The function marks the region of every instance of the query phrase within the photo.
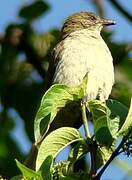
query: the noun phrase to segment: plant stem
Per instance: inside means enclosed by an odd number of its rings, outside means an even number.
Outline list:
[[[82,116],[83,122],[85,133],[86,138],[90,138],[90,133],[88,125],[88,122],[86,114],[86,106],[85,102],[82,102],[81,104],[82,112]]]
[[[35,170],[36,159],[37,157],[38,150],[36,145],[34,144],[33,144],[29,153],[29,154],[24,163],[26,166],[34,170]]]

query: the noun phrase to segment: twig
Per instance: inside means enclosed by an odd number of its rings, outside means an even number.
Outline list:
[[[88,125],[88,122],[86,114],[86,104],[84,101],[83,103],[83,99],[81,103],[82,115],[83,123],[85,132],[86,138],[90,138],[90,133]]]
[[[95,140],[91,140],[90,147],[91,161],[91,166],[90,175],[92,180],[97,180],[98,179],[97,174],[96,160],[97,150],[98,147],[96,141]]]
[[[120,154],[120,150],[122,147],[124,143],[125,143],[129,136],[131,132],[129,133],[127,134],[129,135],[124,136],[122,140],[116,149],[112,154],[109,159],[103,167],[99,172],[97,175],[98,179],[100,179],[100,178],[106,169],[113,160],[114,158]]]
[[[83,122],[85,133],[86,138],[87,138],[90,149],[91,159],[91,166],[90,175],[92,180],[97,180],[97,179],[96,172],[97,174],[96,162],[97,146],[96,140],[95,142],[93,139],[94,138],[91,138],[90,132],[89,130],[88,121],[86,113],[86,100],[85,98],[87,97],[84,97],[81,103],[82,112],[82,116]]]
[[[127,12],[116,0],[109,0],[110,3],[123,15],[132,23],[132,15]]]

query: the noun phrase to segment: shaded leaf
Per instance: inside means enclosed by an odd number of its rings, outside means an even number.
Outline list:
[[[81,135],[80,135],[79,131],[74,128],[66,127],[62,127],[50,133],[42,142],[39,149],[37,158],[36,163],[36,170],[38,170],[43,162],[46,158],[47,156],[52,155],[54,159],[58,153],[67,146],[72,143],[81,139]]]
[[[89,175],[86,173],[82,171],[78,172],[71,172],[67,171],[69,165],[69,161],[62,161],[58,163],[54,166],[53,175],[53,179],[57,179],[61,180],[65,179],[63,180],[81,180],[79,179],[84,180],[89,179]]]
[[[28,179],[26,180],[31,179],[42,180],[42,178],[40,174],[36,172],[31,169],[28,168],[22,164],[17,160],[16,159],[16,163],[18,167],[22,173],[24,177],[24,178]]]
[[[99,144],[110,145],[114,142],[112,141],[117,138],[117,134],[119,127],[119,123],[120,121],[119,116],[116,116],[112,115],[110,109],[103,103],[97,100],[93,100],[95,101],[90,101],[88,104],[91,114],[92,112],[92,116],[94,123],[94,131],[96,139],[99,143]]]
[[[26,20],[30,21],[35,19],[40,16],[48,10],[49,8],[48,4],[41,0],[37,0],[39,1],[36,1],[30,5],[29,5],[22,7],[22,8],[19,13],[19,16],[26,19]]]
[[[23,176],[21,175],[17,175],[19,176],[15,176],[10,179],[11,180],[24,180]]]
[[[52,156],[48,156],[44,161],[41,166],[38,172],[40,175],[41,173],[42,178],[46,180],[51,180],[52,175],[51,172],[51,168],[53,164],[53,157]]]
[[[89,174],[82,172],[77,172],[79,173],[75,173],[67,176],[61,177],[60,176],[59,180],[90,180]]]
[[[126,135],[130,132],[131,132],[132,128],[132,97],[131,100],[129,111],[126,119],[118,134],[121,135],[125,136]]]
[[[74,145],[70,152],[68,159],[70,161],[70,165],[74,165],[75,162],[81,158],[87,153],[88,153],[89,149],[88,151],[88,143],[85,143],[87,142],[83,139],[84,140],[80,140],[75,146]]]
[[[120,117],[120,121],[119,128],[121,127],[125,120],[127,116],[128,112],[128,108],[124,105],[118,101],[116,100],[111,99],[107,100],[106,104],[107,106],[111,111],[113,115],[118,116]]]

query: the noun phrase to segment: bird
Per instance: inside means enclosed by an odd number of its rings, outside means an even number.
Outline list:
[[[54,47],[52,54],[53,57],[50,63],[48,73],[49,84],[62,84],[66,85],[70,87],[75,87],[81,84],[86,73],[88,77],[88,82],[86,86],[86,93],[87,101],[98,99],[102,102],[104,102],[108,99],[111,92],[114,81],[114,72],[113,59],[110,51],[107,45],[104,41],[100,34],[103,27],[116,24],[114,20],[106,19],[102,18],[98,16],[92,12],[77,12],[67,18],[61,30],[61,39],[59,43]],[[67,109],[66,108],[58,113],[58,115],[51,125],[49,132],[60,127],[65,126],[71,126],[78,127],[77,119],[79,119],[79,113],[72,112],[79,107],[78,105],[74,105],[69,113],[70,117],[68,117]],[[71,113],[75,117],[71,117]],[[70,118],[73,119],[70,121]]]
[[[98,99],[102,102],[105,102],[108,98],[111,92],[114,81],[114,74],[113,59],[110,51],[100,34],[104,26],[114,25],[115,21],[102,18],[98,16],[91,12],[77,12],[67,18],[61,30],[61,39],[59,43],[55,47],[52,53],[52,57],[49,63],[49,67],[47,73],[46,85],[45,89],[47,89],[53,84],[61,84],[66,85],[70,87],[75,87],[81,84],[86,74],[88,77],[88,82],[86,86],[86,95],[88,101]],[[67,126],[70,127],[79,128],[83,122],[81,122],[80,103],[78,102],[68,103],[68,104],[58,112],[55,118],[51,124],[46,136],[51,132],[56,129]],[[34,145],[32,147],[30,155],[26,162],[26,165],[34,169],[36,156],[38,151],[38,147]]]

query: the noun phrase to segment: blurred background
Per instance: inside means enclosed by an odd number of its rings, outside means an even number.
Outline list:
[[[34,138],[33,130],[34,118],[40,103],[41,98],[44,93],[45,76],[51,56],[50,55],[51,51],[60,39],[60,29],[66,17],[78,11],[92,11],[101,16],[116,20],[117,25],[110,28],[104,31],[103,36],[111,51],[114,59],[116,81],[110,98],[116,99],[129,107],[130,99],[132,92],[132,10],[132,4],[131,0],[126,1],[122,0],[73,0],[69,1],[65,0],[46,0],[9,0],[11,1],[1,0],[0,5],[0,84],[0,175],[8,179],[13,176],[19,173],[14,160],[17,159],[22,162],[25,158],[29,151]],[[132,178],[132,168],[131,157],[122,156],[119,158],[123,161],[115,161],[107,170],[101,179],[108,180],[127,180]]]

